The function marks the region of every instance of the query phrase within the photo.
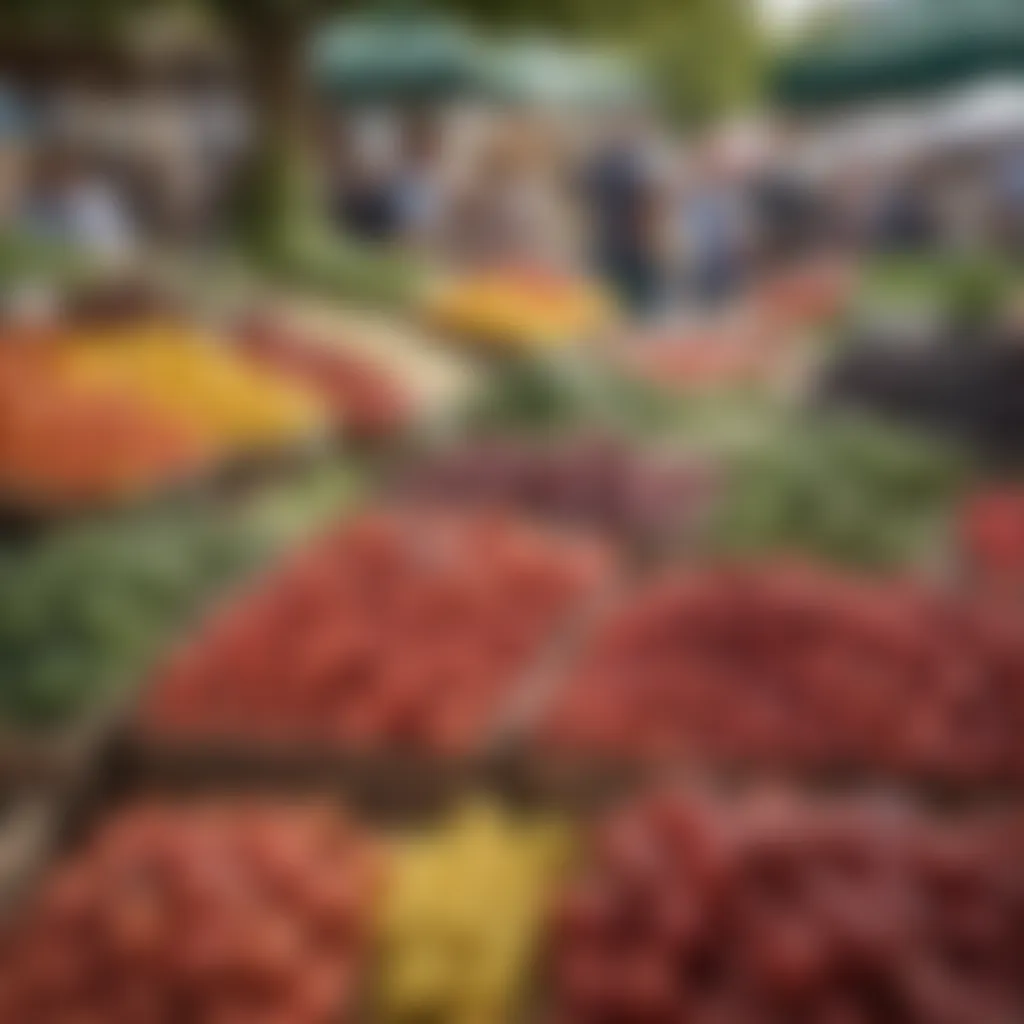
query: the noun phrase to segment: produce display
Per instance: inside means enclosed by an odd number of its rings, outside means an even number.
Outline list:
[[[529,994],[530,970],[540,934],[545,923],[553,885],[566,863],[570,838],[565,828],[553,820],[516,820],[489,803],[466,805],[442,827],[405,839],[391,861],[388,883],[383,894],[378,957],[380,965],[374,1019],[394,1023],[431,1021],[458,1024],[512,1021]]]
[[[418,459],[398,484],[398,496],[439,504],[514,509],[546,521],[584,527],[633,546],[644,547],[684,538],[691,532],[714,487],[711,471],[691,458],[646,451],[608,435],[580,435],[542,444],[503,439],[474,442]]]
[[[194,430],[158,415],[136,395],[87,388],[58,376],[50,354],[11,345],[0,349],[0,489],[7,504],[32,509],[46,509],[97,504],[135,496],[171,482],[190,477],[208,466],[213,454]]]
[[[539,738],[546,751],[633,758],[677,757],[692,765],[774,767],[817,775],[844,772],[946,782],[961,786],[1024,779],[1024,757],[1019,740],[1024,724],[1024,637],[1015,610],[952,596],[913,580],[856,578],[806,566],[779,563],[760,566],[679,571],[640,589],[593,637],[572,674],[538,723]]]
[[[172,422],[190,430],[219,454],[273,449],[317,434],[324,422],[323,409],[304,390],[284,383],[231,352],[218,338],[208,337],[187,326],[157,323],[132,325],[121,332],[84,333],[63,343],[57,355],[59,373],[73,382],[109,393],[130,393]]]
[[[1024,586],[1024,487],[1008,485],[988,488],[972,495],[964,503],[960,511],[959,528],[960,550],[966,569],[976,581],[988,586],[1021,590]]]
[[[815,341],[814,332],[838,321],[850,298],[852,280],[846,269],[826,264],[778,272],[756,288],[748,306],[738,313],[658,324],[627,335],[615,358],[625,371],[658,386],[686,394],[739,389],[776,390],[794,383],[807,363],[808,344]]]
[[[1024,351],[1018,331],[998,331],[971,323],[913,345],[885,335],[854,338],[823,371],[817,386],[818,403],[828,406],[861,411],[892,422],[909,424],[952,438],[993,464],[1019,464],[1024,458],[1024,411],[1018,398],[1024,388]]]
[[[793,337],[769,323],[747,320],[738,322],[659,326],[639,336],[627,338],[619,359],[626,370],[657,386],[686,393],[773,386],[793,370],[800,351]]]
[[[407,254],[385,249],[342,235],[324,218],[320,203],[309,200],[298,199],[289,213],[287,228],[282,237],[265,238],[258,221],[252,225],[254,246],[248,257],[253,263],[252,269],[276,283],[292,287],[300,294],[316,294],[328,296],[333,300],[347,300],[387,308],[402,308],[416,301],[424,286],[425,268]]]
[[[378,854],[349,822],[322,810],[222,804],[180,810],[156,805],[130,809],[98,832],[84,849],[59,866],[0,939],[0,1020],[51,1024],[90,1020],[121,1024],[177,1020],[205,1024],[233,1021],[326,1024],[355,1019],[355,1006],[381,872]]]
[[[840,803],[830,808],[760,793],[730,805],[686,793],[656,793],[613,814],[594,835],[589,866],[561,895],[548,957],[554,1019],[583,1024],[615,1021],[688,1022],[695,1024],[879,1022],[922,1023],[1016,1020],[1024,1009],[1024,998],[1018,937],[1024,924],[1024,892],[1018,882],[1023,832],[1019,816],[944,824],[878,803]]]
[[[0,914],[4,913],[11,902],[17,900],[25,888],[26,884],[34,879],[41,860],[49,849],[56,829],[60,824],[59,814],[53,803],[37,792],[23,794],[0,790]]]
[[[592,430],[642,436],[656,435],[661,428],[671,428],[678,416],[678,404],[672,395],[635,376],[620,374],[589,361],[556,361],[535,359],[517,361],[503,367],[469,405],[463,418],[466,430],[474,435],[528,435],[544,438],[568,432]]]
[[[558,540],[499,516],[413,513],[372,513],[334,529],[213,620],[160,674],[144,711],[144,729],[160,737],[279,741],[450,754],[473,753],[484,747],[528,668],[610,576],[610,560],[604,549],[585,541]]]
[[[736,440],[710,441],[710,449],[722,458],[726,482],[710,515],[706,542],[710,550],[736,558],[787,550],[846,565],[876,567],[929,564],[939,558],[953,506],[964,479],[964,464],[956,452],[918,435],[859,420],[823,416],[813,421],[787,416],[754,420],[750,433]]]
[[[364,439],[380,439],[396,434],[407,427],[413,414],[412,399],[398,383],[384,374],[378,367],[347,352],[343,348],[299,333],[281,320],[253,318],[241,328],[242,350],[260,364],[316,394],[329,410],[333,419],[351,436]]]
[[[959,450],[936,439],[867,418],[821,412],[815,416],[757,391],[673,396],[646,383],[582,367],[530,366],[505,368],[493,388],[469,415],[467,430],[504,444],[521,437],[559,451],[563,435],[596,434],[625,438],[655,450],[677,449],[687,453],[686,459],[707,467],[714,481],[694,546],[699,550],[736,558],[788,551],[857,567],[935,566],[944,558],[954,507],[966,480],[967,463]]]
[[[380,314],[304,299],[273,303],[269,308],[275,322],[290,334],[312,338],[346,357],[372,367],[384,377],[394,382],[412,401],[417,411],[436,419],[450,415],[472,400],[480,388],[481,378],[478,368],[465,354],[447,348],[417,327]]]
[[[962,257],[933,274],[922,333],[855,327],[813,382],[811,342],[844,318],[860,268],[822,260],[777,271],[762,265],[738,304],[715,320],[646,322],[615,346],[615,312],[600,288],[579,275],[533,266],[485,267],[429,285],[428,268],[332,240],[323,218],[304,212],[262,257],[162,268],[181,300],[135,276],[54,301],[55,318],[14,302],[0,345],[0,1024],[909,1024],[1010,1024],[1024,1019],[1024,488],[1006,471],[1024,454],[1024,344],[996,307],[1013,286],[1013,269]],[[385,314],[309,300],[307,287],[429,315],[437,336]],[[224,335],[196,326],[191,305],[238,326]],[[19,245],[0,247],[0,279],[16,280]],[[360,825],[323,800],[354,796]],[[369,442],[343,462],[332,436]]]
[[[318,435],[324,422],[322,407],[314,398],[257,370],[213,340],[186,329],[149,323],[55,332],[46,339],[6,343],[0,351],[0,486],[7,503],[45,511],[102,505],[136,497],[193,477],[238,455],[280,449]]]
[[[353,483],[347,470],[312,469],[285,485],[271,486],[215,512],[199,507],[160,510],[83,526],[41,539],[24,548],[9,546],[0,552],[0,726],[51,727],[69,724],[108,701],[136,681],[148,663],[218,591],[332,514],[352,495]]]
[[[812,263],[777,272],[756,288],[753,298],[754,312],[758,319],[778,329],[813,329],[826,326],[841,317],[854,296],[856,274],[842,264],[816,260]]]
[[[429,317],[436,325],[458,337],[509,351],[531,351],[560,348],[587,341],[608,328],[613,320],[611,301],[592,284],[575,276],[544,267],[514,266],[470,272],[438,286],[428,302]]]
[[[972,318],[997,313],[1006,305],[1019,281],[1019,268],[1005,256],[986,255],[976,251],[959,254],[877,257],[867,262],[861,275],[862,302],[888,311],[915,310]]]

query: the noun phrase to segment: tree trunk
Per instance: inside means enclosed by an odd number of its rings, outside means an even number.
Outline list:
[[[306,144],[303,66],[304,25],[302,20],[282,17],[257,25],[240,25],[239,37],[245,49],[246,71],[257,134],[254,159],[243,189],[241,225],[245,241],[257,256],[275,257],[286,244],[289,227],[301,206],[310,199],[306,192],[307,182],[303,173]]]

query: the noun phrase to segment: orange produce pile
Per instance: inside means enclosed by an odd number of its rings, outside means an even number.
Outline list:
[[[530,666],[611,574],[607,550],[586,541],[560,540],[495,514],[371,513],[328,534],[235,605],[228,608],[164,670],[144,711],[144,727],[158,736],[320,743],[358,749],[387,747],[462,755],[480,748]]]
[[[329,1024],[354,1019],[356,995],[381,871],[375,850],[353,827],[327,810],[218,804],[194,808],[136,807],[100,830],[79,854],[58,867],[0,941],[0,1019],[11,1024],[69,1024],[88,1021],[121,1024],[164,1021]]]
[[[0,489],[15,500],[44,506],[87,503],[134,495],[169,480],[189,475],[208,463],[211,453],[199,437],[185,426],[162,417],[132,395],[85,387],[62,379],[56,372],[50,353],[0,349]]]
[[[106,502],[140,495],[243,453],[269,449],[313,435],[322,426],[323,412],[315,397],[280,381],[189,328],[148,323],[102,332],[59,331],[46,338],[18,342],[10,338],[0,349],[0,489],[14,501],[50,507]]]

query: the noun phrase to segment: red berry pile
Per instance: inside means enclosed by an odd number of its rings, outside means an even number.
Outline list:
[[[833,772],[878,773],[963,784],[1024,779],[1024,633],[1010,608],[958,599],[909,580],[868,580],[787,564],[742,568],[711,568],[669,576],[637,594],[599,631],[568,684],[543,717],[541,732],[553,749],[631,756],[684,756],[693,761]]]
[[[970,499],[961,511],[960,522],[960,544],[969,570],[976,580],[985,585],[996,587],[1024,588],[1024,488],[1003,487],[983,491]]]
[[[866,801],[821,807],[763,792],[728,805],[686,794],[658,793],[616,813],[598,829],[589,866],[562,894],[548,953],[555,1021],[589,1024],[957,1024],[1019,1020],[1024,1012],[1024,890],[1019,867],[1024,850],[1024,821],[1018,817],[938,824],[902,809]]]
[[[219,617],[166,668],[144,713],[150,727],[166,735],[318,742],[357,749],[395,747],[440,753],[466,753],[479,749],[529,665],[609,575],[611,563],[604,549],[584,541],[560,540],[498,516],[415,513],[373,513],[333,531]]]
[[[379,865],[374,849],[345,822],[322,810],[228,805],[193,808],[138,807],[101,829],[84,850],[58,867],[0,940],[0,1020],[14,1024],[231,1024],[326,1024],[351,1019],[378,881]]]

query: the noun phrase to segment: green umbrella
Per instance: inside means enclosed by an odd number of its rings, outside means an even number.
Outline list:
[[[434,15],[417,7],[388,7],[354,15],[333,24],[319,34],[312,46],[311,61],[314,84],[329,96],[349,102],[364,103],[440,100],[481,91],[485,87],[484,64],[475,39],[457,22]]]
[[[569,48],[547,40],[520,40],[496,50],[489,64],[493,95],[506,101],[562,109],[602,109],[639,105],[645,100],[645,89],[635,69],[626,62],[601,54]]]
[[[817,38],[782,59],[774,74],[774,94],[783,104],[797,108],[823,107],[934,90],[983,74],[1018,72],[1024,75],[1024,0],[887,0],[854,11],[824,38]]]

